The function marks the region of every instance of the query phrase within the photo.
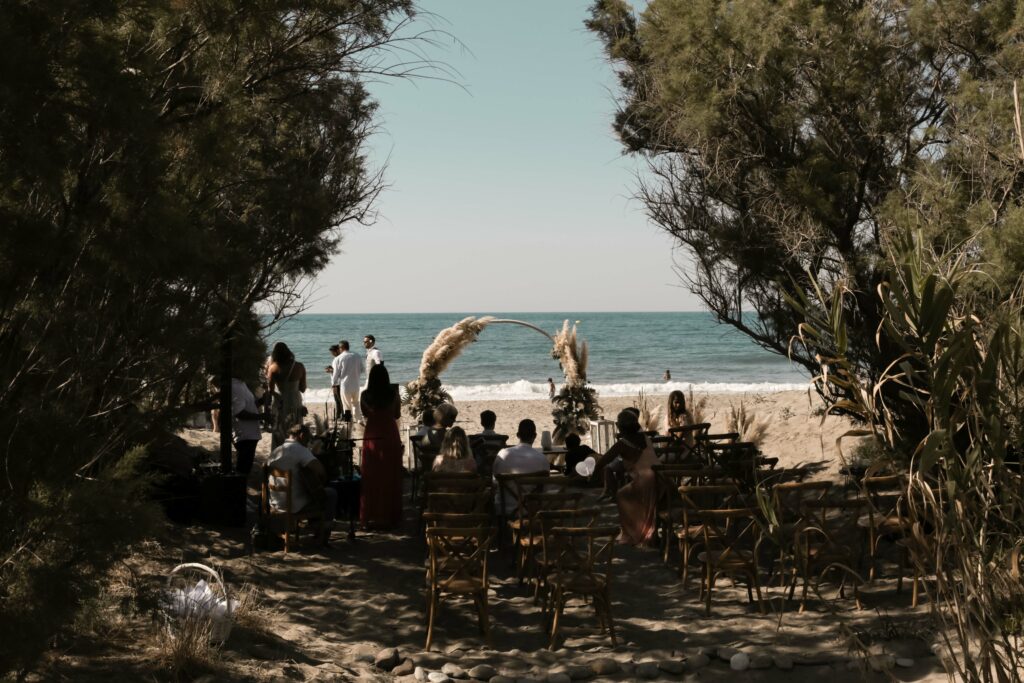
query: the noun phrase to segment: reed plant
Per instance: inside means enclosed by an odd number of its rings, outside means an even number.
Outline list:
[[[882,282],[876,290],[885,312],[877,337],[896,350],[881,374],[866,374],[849,351],[844,297],[865,296],[847,282],[839,282],[830,295],[817,285],[809,292],[796,290],[788,299],[804,320],[792,343],[819,354],[822,371],[813,379],[827,396],[843,396],[828,407],[851,415],[863,425],[839,438],[840,454],[846,438],[870,436],[884,447],[869,452],[868,474],[886,470],[901,472],[906,480],[903,493],[908,524],[905,540],[914,570],[928,580],[922,586],[948,675],[964,681],[1020,681],[1024,657],[1021,639],[1024,623],[1024,589],[1017,562],[1024,537],[1024,491],[1019,460],[1022,438],[1019,416],[1024,412],[1024,316],[1018,291],[1002,292],[983,286],[989,281],[970,259],[977,251],[971,242],[938,254],[916,233],[894,236]],[[984,295],[987,320],[976,316]]]
[[[771,428],[767,419],[759,417],[756,411],[746,409],[745,402],[741,399],[737,405],[730,403],[730,408],[726,423],[727,431],[738,433],[740,441],[754,444],[759,450]]]

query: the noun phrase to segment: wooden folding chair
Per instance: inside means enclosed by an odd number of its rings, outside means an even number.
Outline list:
[[[412,439],[413,461],[413,465],[411,471],[411,502],[415,503],[420,495],[422,486],[422,480],[424,476],[431,471],[435,457],[438,453],[438,449],[427,448],[421,443],[419,439]]]
[[[302,523],[304,522],[315,528],[314,536],[318,538],[323,534],[324,516],[322,510],[293,511],[293,480],[291,471],[279,469],[264,465],[262,474],[261,497],[261,516],[268,531],[277,535],[283,539],[285,554],[289,551],[293,534],[297,543],[300,539]],[[286,501],[285,510],[274,509],[271,503],[271,493],[283,493]],[[283,531],[270,529],[278,521],[283,522]]]
[[[679,487],[685,485],[699,485],[709,471],[700,464],[658,464],[651,466],[655,475],[656,497],[656,525],[662,547],[662,560],[667,563],[671,545],[670,540],[674,535],[674,515],[680,508]]]
[[[494,476],[497,483],[497,508],[496,512],[499,522],[499,533],[498,544],[501,545],[501,533],[504,528],[509,528],[515,542],[516,534],[514,527],[518,527],[518,521],[520,517],[521,495],[531,492],[541,492],[547,490],[554,492],[565,489],[565,485],[559,484],[559,480],[566,481],[566,477],[556,478],[551,476],[550,470],[540,472],[530,473],[508,473],[498,474]],[[550,488],[546,485],[550,482],[555,482]]]
[[[907,561],[906,547],[897,543],[903,538],[910,524],[901,511],[901,502],[907,490],[907,480],[901,473],[892,475],[873,476],[862,478],[861,486],[864,499],[868,502],[867,513],[858,520],[859,527],[866,532],[869,567],[868,577],[871,582],[876,577],[879,546],[883,539],[889,539],[896,543],[900,551],[900,565],[897,583],[897,592],[902,592],[903,576]]]
[[[534,600],[542,599],[543,611],[546,620],[549,607],[550,583],[549,578],[556,568],[555,547],[550,540],[550,535],[553,528],[560,527],[580,528],[594,526],[601,513],[601,508],[597,507],[573,508],[540,510],[537,515],[540,528],[540,555],[535,560],[535,587]]]
[[[832,481],[811,481],[809,482],[782,482],[774,484],[771,489],[771,510],[776,528],[773,536],[779,546],[778,570],[780,575],[784,575],[785,571],[786,559],[794,556],[793,543],[799,530],[805,522],[804,515],[804,503],[823,500],[832,488]]]
[[[699,423],[697,424],[673,427],[668,430],[669,435],[674,439],[685,444],[692,448],[696,448],[699,439],[707,438],[712,423]]]
[[[538,516],[541,511],[571,509],[579,507],[583,492],[570,492],[562,491],[544,492],[529,492],[521,495],[521,504],[518,508],[519,517],[514,536],[516,543],[516,564],[518,581],[521,585],[527,573],[534,573],[533,561],[535,552],[541,544],[541,526]]]
[[[477,465],[477,472],[482,476],[489,478],[492,476],[493,464],[497,455],[502,449],[506,447],[508,436],[504,435],[475,435],[471,440],[471,446]]]
[[[561,616],[570,595],[591,599],[603,634],[607,630],[614,648],[617,644],[611,610],[611,571],[615,543],[619,533],[619,526],[602,526],[598,527],[552,527],[546,537],[554,569],[549,578],[553,611],[550,633],[549,649],[555,649]]]
[[[756,591],[759,611],[765,613],[759,582],[758,549],[761,538],[761,523],[754,508],[736,508],[735,509],[703,510],[699,515],[703,526],[704,548],[698,557],[704,564],[704,574],[702,586],[706,616],[710,616],[712,596],[716,580],[721,576],[744,579],[747,585],[748,599],[753,602],[752,589]]]
[[[428,611],[428,620],[425,650],[429,651],[432,643],[436,617],[442,601],[449,596],[468,596],[473,600],[478,613],[480,630],[486,642],[490,642],[488,607],[488,553],[495,531],[493,527],[472,528],[431,526],[426,531],[430,556],[427,575],[428,591],[427,601]]]
[[[475,512],[469,513],[447,512],[424,512],[423,519],[426,527],[465,528],[483,528],[490,527],[493,520],[491,512]]]
[[[707,466],[714,466],[714,462],[709,452],[710,448],[716,445],[735,443],[740,437],[739,433],[734,432],[724,433],[709,433],[705,432],[700,434],[695,435],[695,446],[698,457],[704,461]]]
[[[808,500],[801,503],[802,526],[795,531],[794,552],[794,569],[788,596],[792,601],[798,576],[804,580],[799,612],[805,611],[809,587],[813,581],[816,595],[824,575],[834,571],[843,573],[839,588],[839,597],[845,597],[845,585],[848,578],[854,578],[854,597],[857,607],[861,607],[858,585],[864,581],[854,568],[860,561],[860,545],[857,540],[858,521],[868,504],[864,499],[846,499],[842,500]]]
[[[689,579],[689,565],[694,548],[700,546],[704,540],[705,529],[699,515],[702,511],[734,507],[740,499],[740,489],[735,483],[726,484],[686,485],[678,487],[680,519],[678,525],[673,522],[680,552],[680,563],[678,572],[684,589],[688,587]]]

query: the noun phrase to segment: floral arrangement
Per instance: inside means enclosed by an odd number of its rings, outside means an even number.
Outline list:
[[[553,339],[552,357],[558,361],[565,377],[565,383],[561,389],[552,399],[554,406],[552,413],[555,427],[553,438],[555,443],[564,443],[565,437],[572,433],[585,434],[589,428],[589,421],[600,417],[600,411],[595,390],[587,384],[586,372],[588,359],[588,347],[586,342],[580,343],[575,324],[570,328],[568,319],[561,330]]]
[[[440,376],[468,345],[476,341],[480,333],[495,320],[491,317],[477,318],[470,316],[441,331],[423,354],[418,378],[406,384],[403,401],[414,417],[419,418],[426,412],[445,402],[451,402],[451,396],[443,389]]]

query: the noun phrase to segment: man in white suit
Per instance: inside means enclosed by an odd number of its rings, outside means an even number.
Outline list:
[[[356,354],[351,352],[348,340],[340,340],[339,347],[341,352],[335,360],[337,365],[340,382],[340,391],[344,410],[351,411],[353,419],[357,421],[362,419],[360,407],[359,396],[361,385],[362,359]]]

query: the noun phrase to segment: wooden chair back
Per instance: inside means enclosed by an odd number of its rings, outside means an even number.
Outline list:
[[[427,527],[462,528],[490,528],[493,517],[489,512],[475,513],[429,512],[423,513],[423,520]]]
[[[777,522],[784,525],[800,522],[804,517],[803,503],[823,500],[828,494],[832,487],[832,481],[810,481],[808,482],[787,482],[775,484],[772,488],[772,506],[778,518]]]
[[[492,509],[493,493],[489,487],[480,490],[454,493],[446,492],[431,492],[425,495],[427,499],[425,512],[440,513],[487,513]]]

